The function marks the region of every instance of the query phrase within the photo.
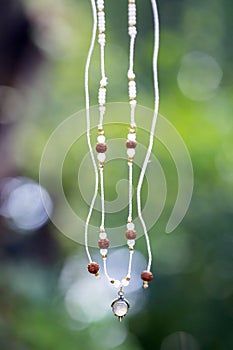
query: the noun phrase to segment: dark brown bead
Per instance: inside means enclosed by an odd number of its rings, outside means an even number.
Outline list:
[[[96,151],[99,153],[105,153],[107,149],[107,145],[104,143],[97,143],[96,147]]]
[[[99,270],[99,266],[96,262],[92,262],[88,264],[88,269],[89,273],[93,274],[97,274]]]
[[[146,282],[150,282],[153,278],[153,274],[149,271],[143,271],[141,275],[142,280]]]
[[[130,230],[126,231],[126,238],[130,240],[134,240],[136,238],[137,234],[135,230]]]
[[[136,148],[137,144],[137,142],[135,141],[127,140],[126,143],[126,147],[129,148]]]
[[[98,245],[100,249],[107,249],[109,247],[110,243],[110,241],[106,238],[102,239],[101,238],[98,242]]]

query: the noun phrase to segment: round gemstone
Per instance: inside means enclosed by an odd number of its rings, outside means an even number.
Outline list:
[[[138,142],[134,141],[127,140],[126,143],[126,147],[129,148],[136,148],[137,144],[137,143]]]
[[[102,239],[101,238],[98,242],[98,244],[99,248],[103,249],[107,249],[109,247],[110,243],[110,241],[106,238]]]
[[[97,274],[99,270],[99,265],[95,262],[90,262],[92,263],[88,264],[88,269],[89,273],[93,274]]]
[[[129,307],[127,303],[122,299],[123,300],[117,300],[112,306],[113,311],[116,316],[121,317],[125,316],[127,314],[128,310]]]
[[[135,239],[137,235],[136,231],[132,229],[133,230],[127,230],[126,233],[126,238],[130,240],[134,240]]]
[[[105,153],[107,149],[107,145],[104,143],[97,143],[96,147],[96,151],[99,153]]]
[[[143,271],[141,275],[142,280],[146,282],[150,282],[153,278],[153,274],[149,271]]]

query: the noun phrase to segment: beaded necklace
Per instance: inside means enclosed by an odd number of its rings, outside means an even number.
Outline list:
[[[101,220],[98,245],[103,262],[104,272],[109,282],[115,286],[118,290],[118,297],[113,302],[111,306],[114,313],[120,320],[126,315],[130,306],[128,301],[124,297],[124,293],[123,289],[130,283],[135,241],[137,235],[133,221],[132,215],[133,209],[132,197],[133,191],[133,162],[137,145],[136,136],[135,110],[137,105],[136,98],[136,85],[134,69],[134,57],[135,41],[137,33],[136,24],[136,0],[128,0],[128,33],[130,38],[129,53],[128,87],[130,110],[130,116],[129,131],[126,141],[129,183],[128,196],[129,205],[128,216],[125,233],[129,250],[128,274],[120,280],[116,279],[109,275],[107,267],[107,255],[110,244],[105,227],[105,206],[104,183],[104,164],[106,157],[107,146],[104,129],[104,117],[106,109],[107,78],[105,72],[105,51],[106,37],[105,14],[105,5],[104,0],[91,0],[93,19],[93,29],[91,42],[87,58],[85,72],[86,121],[87,129],[87,141],[92,162],[95,174],[95,188],[85,225],[85,248],[89,262],[88,267],[89,272],[99,278],[99,264],[93,261],[88,246],[88,230],[89,224],[98,192],[100,186],[101,204]],[[142,272],[141,277],[143,281],[143,287],[147,288],[149,282],[153,279],[153,275],[151,271],[152,257],[150,242],[145,222],[142,216],[141,203],[141,190],[146,170],[153,146],[155,129],[158,114],[159,102],[159,94],[157,68],[157,64],[159,45],[159,23],[157,7],[155,0],[151,0],[152,9],[154,18],[154,44],[153,69],[155,100],[154,105],[154,113],[151,126],[149,142],[146,155],[141,170],[137,187],[137,208],[138,214],[143,230],[147,246],[148,256],[148,264],[146,269]],[[98,41],[100,48],[100,60],[101,76],[100,85],[98,93],[99,117],[98,131],[96,148],[98,165],[97,165],[90,138],[90,109],[89,89],[88,85],[89,79],[89,71],[90,63],[94,47],[97,31],[98,29]]]

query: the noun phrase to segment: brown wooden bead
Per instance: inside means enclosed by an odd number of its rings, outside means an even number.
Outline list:
[[[99,270],[99,266],[96,262],[92,262],[88,264],[88,269],[89,273],[93,274],[97,274]]]
[[[137,234],[135,230],[130,230],[126,231],[126,238],[130,240],[132,240],[136,238]]]
[[[101,238],[98,242],[98,245],[100,249],[107,249],[109,247],[110,243],[110,241],[106,238],[102,239]]]
[[[127,140],[126,143],[126,147],[129,148],[136,148],[137,144],[137,142],[135,141]]]
[[[97,143],[96,147],[96,151],[99,153],[105,153],[107,149],[107,145],[104,143]]]
[[[142,280],[146,282],[150,282],[153,278],[153,274],[149,271],[143,271],[141,275]]]

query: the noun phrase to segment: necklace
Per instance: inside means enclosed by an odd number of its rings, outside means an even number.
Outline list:
[[[128,87],[130,110],[130,115],[129,132],[126,141],[129,183],[128,194],[128,217],[126,227],[126,235],[129,252],[128,272],[126,276],[120,280],[116,279],[109,275],[107,267],[107,256],[110,243],[105,230],[105,205],[104,182],[104,164],[106,157],[107,146],[104,129],[104,119],[106,108],[107,78],[105,72],[105,52],[106,38],[105,15],[105,5],[104,0],[91,0],[93,19],[93,26],[92,37],[86,63],[85,74],[86,119],[87,135],[87,141],[95,175],[95,187],[94,192],[85,224],[85,248],[89,262],[88,267],[89,272],[99,278],[99,265],[92,260],[88,245],[88,228],[97,196],[99,187],[100,187],[101,204],[101,220],[98,245],[103,262],[104,273],[108,281],[118,289],[118,297],[112,302],[111,306],[114,314],[121,320],[127,313],[130,306],[128,301],[124,297],[124,289],[130,282],[135,241],[137,233],[134,226],[132,214],[133,212],[132,197],[133,191],[133,161],[137,144],[136,139],[136,125],[135,121],[136,97],[136,85],[134,69],[134,57],[135,41],[137,33],[136,24],[136,0],[128,0],[128,33],[130,38],[129,53]],[[143,230],[146,242],[148,254],[148,262],[146,270],[142,272],[141,277],[143,281],[143,287],[147,288],[149,282],[153,279],[153,275],[151,271],[152,260],[152,256],[149,237],[146,225],[142,215],[141,204],[141,190],[147,167],[152,150],[154,139],[155,128],[158,114],[159,100],[159,95],[157,71],[157,62],[159,46],[159,24],[157,6],[155,0],[151,0],[152,9],[154,18],[154,45],[153,68],[155,99],[154,106],[154,114],[152,119],[149,142],[146,154],[140,174],[137,186],[137,208],[138,214]],[[95,44],[97,30],[98,28],[98,41],[100,48],[100,64],[101,76],[100,85],[98,93],[99,117],[98,131],[96,149],[98,165],[97,165],[90,138],[90,109],[89,86],[89,70],[91,59]]]

